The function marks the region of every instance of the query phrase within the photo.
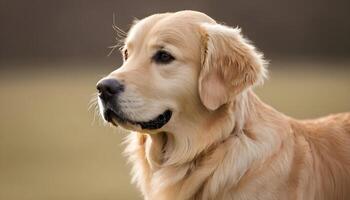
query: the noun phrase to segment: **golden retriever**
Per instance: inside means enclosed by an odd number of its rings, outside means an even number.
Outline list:
[[[98,82],[99,96],[98,100],[101,113],[106,121],[132,131],[128,136],[126,153],[133,165],[133,179],[147,200],[227,199],[240,200],[285,200],[350,200],[350,113],[339,114],[315,120],[299,121],[286,116],[260,101],[252,90],[253,86],[262,83],[266,75],[266,64],[261,53],[257,51],[251,43],[241,35],[240,29],[219,24],[203,13],[192,11],[181,11],[173,13],[156,14],[135,22],[125,39],[122,51],[124,59],[123,65]]]

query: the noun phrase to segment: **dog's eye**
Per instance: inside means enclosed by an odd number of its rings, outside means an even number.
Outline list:
[[[167,64],[174,60],[175,59],[171,54],[166,51],[162,50],[160,50],[155,53],[155,54],[152,58],[152,60],[156,62],[157,63],[163,64]]]
[[[125,62],[128,58],[128,52],[126,48],[123,52],[123,55]]]

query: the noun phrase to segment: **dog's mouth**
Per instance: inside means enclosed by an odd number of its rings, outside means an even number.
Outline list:
[[[168,123],[171,118],[172,114],[172,111],[168,109],[161,114],[159,115],[155,118],[151,120],[147,121],[134,121],[127,118],[121,113],[113,111],[112,109],[106,109],[104,112],[104,119],[109,122],[116,126],[118,125],[116,124],[126,124],[128,123],[132,125],[138,125],[143,129],[153,130],[158,129],[162,127],[166,124]]]

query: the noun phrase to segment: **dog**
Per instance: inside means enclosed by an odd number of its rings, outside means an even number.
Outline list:
[[[135,22],[130,29],[121,50],[124,60],[122,66],[105,77],[97,83],[99,107],[104,120],[114,125],[119,126],[131,131],[127,138],[126,154],[129,158],[133,166],[132,170],[133,180],[147,200],[227,199],[240,200],[350,200],[350,113],[337,114],[314,120],[296,120],[281,113],[262,102],[253,92],[254,86],[262,84],[267,74],[267,65],[263,57],[249,41],[243,37],[239,28],[232,28],[218,23],[204,13],[193,11],[180,11],[173,13],[155,14]]]

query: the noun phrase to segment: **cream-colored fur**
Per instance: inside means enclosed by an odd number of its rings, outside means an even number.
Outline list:
[[[142,121],[152,119],[167,109],[173,110],[173,116],[165,126],[156,130],[143,130],[137,126],[129,124],[118,124],[132,131],[127,138],[126,154],[130,159],[133,166],[133,180],[141,190],[145,199],[150,200],[220,199],[247,200],[261,199],[272,200],[291,199],[296,200],[350,200],[350,113],[345,113],[311,121],[298,121],[284,115],[265,104],[253,93],[252,87],[263,82],[266,75],[266,65],[263,58],[247,40],[243,38],[239,29],[217,24],[214,20],[202,13],[191,11],[182,11],[174,13],[156,14],[136,22],[128,33],[123,50],[125,58],[124,64],[107,77],[121,80],[126,88],[120,96],[120,107],[129,119]],[[152,62],[151,57],[160,48],[170,52],[176,59],[168,64],[159,64]]]

